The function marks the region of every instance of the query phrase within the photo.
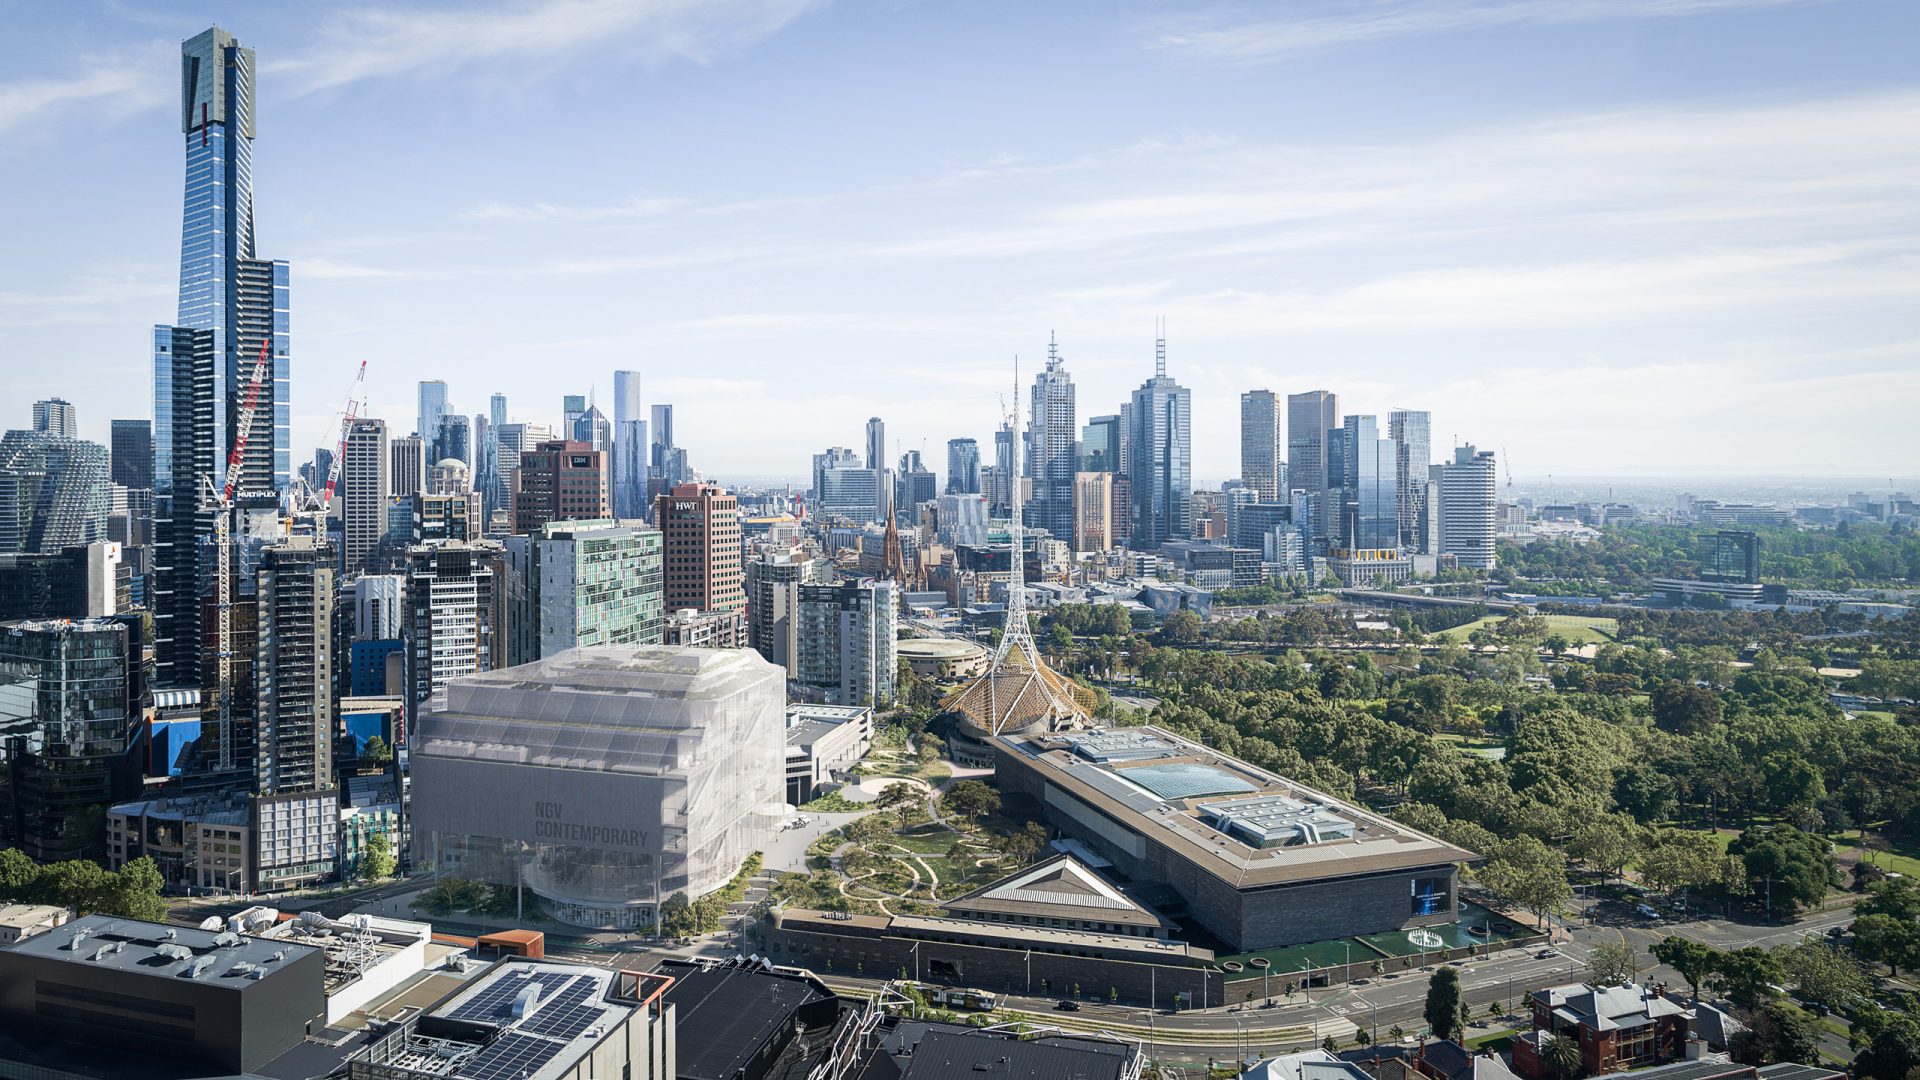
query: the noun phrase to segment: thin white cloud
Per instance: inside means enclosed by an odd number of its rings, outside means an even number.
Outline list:
[[[773,34],[818,4],[821,0],[520,0],[483,8],[460,4],[436,9],[397,10],[362,8],[339,12],[316,33],[316,43],[304,54],[263,62],[263,71],[286,81],[287,93],[301,95],[375,78],[441,76],[483,65],[509,85],[519,84],[527,72],[512,65],[539,65],[541,69],[582,62],[583,54],[603,55],[614,48],[623,56],[650,65],[678,59],[703,64],[747,48]]]
[[[0,135],[50,127],[50,122],[79,107],[114,120],[156,106],[172,99],[155,96],[156,88],[172,87],[166,60],[174,54],[159,44],[88,57],[76,72],[62,76],[36,77],[0,85]]]
[[[1210,62],[1257,63],[1392,39],[1516,26],[1561,24],[1609,20],[1660,19],[1707,15],[1801,4],[1811,0],[1512,0],[1490,3],[1454,2],[1447,0],[1351,0],[1335,3],[1281,5],[1286,14],[1276,17],[1242,7],[1147,20],[1139,29],[1148,47]]]
[[[461,215],[470,220],[540,223],[595,223],[621,220],[655,218],[690,205],[690,200],[673,198],[651,198],[636,196],[622,202],[608,205],[569,205],[540,202],[529,204],[486,203]]]

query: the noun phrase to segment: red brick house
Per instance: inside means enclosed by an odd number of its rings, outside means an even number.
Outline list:
[[[1534,1078],[1552,1076],[1552,1070],[1539,1056],[1545,1040],[1555,1034],[1565,1034],[1579,1045],[1584,1073],[1597,1075],[1681,1059],[1685,1054],[1693,1010],[1668,997],[1663,986],[1643,987],[1633,983],[1608,988],[1576,983],[1530,993],[1534,1034],[1513,1040],[1512,1049],[1515,1072]]]

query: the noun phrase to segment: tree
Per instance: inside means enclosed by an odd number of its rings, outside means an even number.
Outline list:
[[[1764,949],[1757,946],[1748,946],[1722,954],[1716,963],[1714,983],[1737,1004],[1750,1008],[1777,995],[1775,988],[1785,976],[1779,961]]]
[[[1400,1024],[1395,1024],[1390,1029],[1388,1033],[1390,1041],[1397,1043],[1406,1039],[1408,1034],[1406,1030]]]
[[[1837,880],[1837,871],[1829,842],[1823,837],[1788,826],[1774,826],[1763,830],[1750,828],[1729,845],[1728,851],[1742,859],[1750,891],[1768,907],[1769,916],[1791,915],[1800,908],[1819,903]]]
[[[1166,617],[1161,626],[1161,635],[1165,641],[1178,645],[1187,645],[1199,641],[1205,626],[1197,614],[1187,610],[1179,610],[1173,612]]]
[[[1673,783],[1659,767],[1638,761],[1616,771],[1613,792],[1614,799],[1621,809],[1642,824],[1651,824],[1671,818],[1678,806]]]
[[[1576,831],[1569,846],[1569,853],[1610,876],[1617,876],[1641,849],[1644,830],[1629,816],[1622,814],[1597,815]]]
[[[397,866],[397,861],[390,838],[384,833],[376,833],[367,839],[359,867],[360,877],[368,881],[384,879],[393,875]]]
[[[1805,941],[1777,950],[1782,969],[1801,999],[1826,1011],[1847,1009],[1868,995],[1869,982],[1858,960],[1845,951],[1823,941]]]
[[[1704,887],[1721,883],[1726,858],[1711,834],[1698,831],[1666,829],[1649,836],[1639,860],[1640,875],[1649,885],[1663,892]]]
[[[1495,844],[1487,861],[1476,873],[1477,878],[1490,890],[1508,901],[1534,912],[1536,916],[1558,908],[1571,893],[1565,874],[1565,856],[1531,835]]]
[[[1920,1020],[1909,1014],[1875,1007],[1862,1010],[1855,1025],[1853,1035],[1865,1048],[1854,1060],[1854,1075],[1865,1080],[1906,1080],[1915,1068],[1920,1066]]]
[[[1706,944],[1675,935],[1670,935],[1652,946],[1651,952],[1656,960],[1675,969],[1688,981],[1691,995],[1697,999],[1706,980],[1716,971],[1720,952]]]
[[[1018,864],[1024,865],[1034,860],[1047,841],[1047,830],[1037,822],[1028,822],[1024,828],[1019,832],[1008,835],[1001,840],[1001,848],[1004,854]]]
[[[1855,908],[1856,914],[1863,915],[1880,914],[1911,922],[1920,919],[1920,882],[1911,877],[1889,878],[1884,877],[1867,887],[1866,896]]]
[[[107,822],[107,807],[103,804],[94,804],[77,809],[68,816],[62,825],[61,836],[62,844],[81,858],[97,858],[105,854]]]
[[[1463,1003],[1458,968],[1443,966],[1436,969],[1430,977],[1423,1012],[1423,1016],[1437,1040],[1451,1039],[1460,1029],[1460,1016]]]
[[[918,744],[917,759],[922,766],[930,766],[939,761],[940,757],[940,751],[937,742],[930,738],[920,740]]]
[[[1722,702],[1718,695],[1707,689],[1675,681],[1669,681],[1656,686],[1650,696],[1650,702],[1656,724],[1668,731],[1683,735],[1697,735],[1719,724],[1723,716]]]
[[[383,769],[393,761],[393,752],[385,740],[380,735],[376,734],[369,737],[360,753],[360,757],[368,763]]]
[[[893,809],[913,803],[920,796],[916,786],[910,782],[900,781],[890,784],[880,792],[874,801],[875,806],[882,809]]]
[[[1555,1034],[1547,1039],[1541,1050],[1541,1055],[1545,1063],[1559,1080],[1569,1080],[1580,1073],[1582,1066],[1582,1058],[1579,1046],[1573,1039],[1563,1034]]]
[[[1780,1063],[1815,1063],[1819,1061],[1819,1032],[1813,1020],[1804,1012],[1785,1003],[1775,1001],[1750,1014],[1747,1019],[1747,1030],[1734,1036],[1729,1048],[1734,1059],[1743,1064],[1758,1066]]]
[[[1883,913],[1861,915],[1853,925],[1854,949],[1863,959],[1888,965],[1890,976],[1898,977],[1900,967],[1920,967],[1920,924]]]
[[[976,818],[994,814],[1000,809],[1001,801],[999,795],[992,787],[977,779],[965,779],[953,783],[942,797],[942,805],[949,812],[963,817]]]
[[[1612,942],[1603,942],[1594,946],[1588,956],[1589,978],[1594,985],[1605,987],[1622,985],[1632,980],[1636,970],[1633,949],[1624,943]]]

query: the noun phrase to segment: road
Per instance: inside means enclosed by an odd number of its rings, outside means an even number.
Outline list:
[[[1185,1012],[1150,1014],[1147,1010],[1086,999],[1076,1011],[1057,1010],[1057,996],[1005,995],[1001,1007],[1026,1013],[1036,1022],[1079,1031],[1105,1031],[1151,1045],[1154,1059],[1171,1064],[1197,1065],[1306,1048],[1329,1036],[1349,1045],[1357,1028],[1383,1037],[1394,1025],[1415,1033],[1426,1027],[1421,1016],[1428,982],[1424,971],[1382,976],[1288,1000],[1274,984],[1272,999]],[[1686,936],[1723,949],[1787,944],[1850,922],[1854,914],[1846,907],[1816,913],[1790,926],[1701,918],[1672,922],[1646,920],[1613,904],[1595,904],[1574,916],[1559,945],[1546,951],[1517,949],[1458,963],[1465,996],[1474,1017],[1485,1016],[1489,1003],[1501,1003],[1516,1028],[1526,1024],[1514,1014],[1528,991],[1584,980],[1591,951],[1604,942],[1631,946],[1641,980],[1685,986],[1683,977],[1653,959],[1650,947],[1669,934]],[[684,947],[665,948],[638,941],[549,940],[547,955],[604,966],[640,966],[669,956],[726,959],[741,955],[731,931]],[[395,883],[313,905],[332,917],[419,887],[418,881]],[[246,905],[241,901],[186,904],[172,912],[174,921],[192,926],[210,914],[229,914]],[[886,980],[833,975],[825,980],[840,992],[863,997],[879,992]],[[729,911],[737,926],[765,899],[770,871],[752,881],[747,897]],[[1837,1057],[1850,1056],[1843,1037],[1822,1029],[1823,1049]],[[1261,992],[1259,979],[1233,982],[1231,996]]]

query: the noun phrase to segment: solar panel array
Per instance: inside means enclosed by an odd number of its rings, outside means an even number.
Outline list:
[[[528,977],[499,977],[449,1015],[455,1018],[495,1022],[510,1022],[513,1002],[522,990],[529,985],[540,985],[539,1000],[544,1002],[568,982],[579,977],[575,972],[538,972]]]
[[[515,1080],[536,1073],[565,1046],[560,1042],[509,1032],[496,1039],[458,1071],[456,1076],[464,1080]]]
[[[604,1012],[594,999],[599,984],[591,978],[582,977],[562,990],[550,1001],[538,1007],[531,1019],[521,1022],[515,1030],[570,1041],[600,1019]]]

